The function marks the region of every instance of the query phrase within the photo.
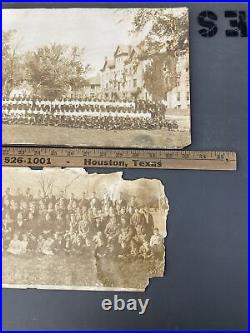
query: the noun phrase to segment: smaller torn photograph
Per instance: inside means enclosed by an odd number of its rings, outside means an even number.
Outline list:
[[[165,267],[165,256],[164,239],[167,235],[166,228],[166,221],[169,207],[162,183],[158,180],[152,179],[123,180],[121,172],[106,174],[89,174],[83,169],[74,168],[70,169],[50,168],[39,170],[32,170],[28,168],[13,168],[3,167],[2,208],[3,215],[2,230],[2,275],[3,287],[10,288],[27,288],[50,289],[136,291],[144,291],[148,284],[150,278],[163,276]]]

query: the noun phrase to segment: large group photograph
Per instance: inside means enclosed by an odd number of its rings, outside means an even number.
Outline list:
[[[189,42],[188,17],[188,8],[135,8],[130,9],[80,8],[76,9],[3,9],[2,56],[3,71],[2,78],[2,108],[3,144],[79,145],[88,146],[154,148],[181,148],[191,143],[190,128]]]
[[[34,171],[27,168],[5,168],[3,172],[2,214],[3,218],[2,229],[2,278],[4,287],[19,288],[29,288],[103,290],[145,290],[150,277],[163,276],[165,267],[165,255],[164,238],[166,234],[166,219],[168,211],[168,202],[165,195],[163,186],[159,180],[140,179],[135,181],[126,181],[122,179],[121,173],[101,174],[89,174],[81,169],[67,169],[53,168]]]

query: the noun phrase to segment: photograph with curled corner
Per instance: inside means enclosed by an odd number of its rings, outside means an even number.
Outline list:
[[[2,210],[2,282],[4,288],[31,288],[44,289],[144,291],[148,284],[150,278],[163,276],[165,269],[165,250],[164,239],[167,234],[166,223],[169,207],[162,183],[155,179],[123,180],[121,172],[105,174],[89,174],[83,169],[74,168],[70,169],[48,168],[41,170],[32,170],[28,168],[13,168],[3,167]]]
[[[109,8],[27,9],[3,9],[2,56],[2,102],[3,144],[30,144],[116,147],[177,149],[185,147],[191,143],[189,60],[189,26],[188,9],[184,7],[178,8]]]

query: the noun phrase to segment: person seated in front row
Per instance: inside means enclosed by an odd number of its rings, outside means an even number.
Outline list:
[[[139,252],[139,256],[144,259],[148,259],[152,257],[152,253],[149,243],[145,240],[141,246],[140,245]]]
[[[103,233],[100,231],[99,231],[94,235],[93,239],[94,247],[94,251],[95,257],[100,257],[98,258],[105,256],[105,241]]]
[[[46,234],[44,238],[44,240],[41,247],[41,252],[42,254],[51,256],[54,255],[53,249],[54,241],[54,240],[50,234]]]
[[[152,250],[154,256],[159,258],[163,255],[164,251],[164,238],[160,235],[159,230],[158,228],[154,228],[153,233],[150,240],[150,246]]]
[[[16,255],[21,255],[26,253],[27,252],[28,240],[26,233],[21,236],[21,241],[19,238],[19,233],[15,233],[12,240],[11,241],[7,250],[7,252]]]

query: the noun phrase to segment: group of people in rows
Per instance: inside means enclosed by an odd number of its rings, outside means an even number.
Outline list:
[[[76,99],[68,98],[56,99],[52,101],[35,97],[18,97],[8,98],[4,97],[2,103],[2,119],[4,124],[13,124],[32,125],[65,127],[78,128],[90,128],[111,130],[134,129],[155,129],[166,128],[170,130],[175,130],[179,128],[176,122],[165,119],[166,106],[164,104],[148,101],[140,100],[132,101],[126,100],[118,101],[107,100],[80,98]]]
[[[14,194],[8,187],[3,195],[2,214],[3,218],[2,233],[2,251],[15,255],[24,255],[28,253],[51,256],[58,254],[73,255],[80,255],[92,250],[96,258],[107,256],[120,259],[151,258],[162,260],[164,255],[164,247],[163,238],[155,224],[151,208],[139,206],[135,196],[131,196],[129,200],[125,199],[121,192],[119,199],[113,200],[106,193],[100,200],[95,192],[88,198],[85,192],[78,198],[72,192],[68,199],[62,190],[57,196],[51,193],[42,195],[40,191],[37,197],[33,195],[31,189],[27,188],[24,192],[17,190]]]

